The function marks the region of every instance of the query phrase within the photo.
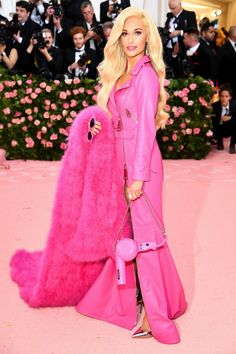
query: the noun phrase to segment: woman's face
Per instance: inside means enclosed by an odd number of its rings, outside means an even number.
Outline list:
[[[134,57],[145,53],[145,48],[147,40],[147,31],[143,22],[140,18],[134,16],[130,16],[132,17],[127,18],[124,24],[123,30],[121,36],[121,44],[124,52],[127,57]]]

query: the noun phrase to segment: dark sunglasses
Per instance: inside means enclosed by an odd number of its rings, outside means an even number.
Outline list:
[[[92,141],[93,137],[93,135],[91,131],[92,127],[93,128],[95,124],[95,119],[93,116],[89,122],[88,127],[89,127],[88,136],[87,136],[89,141]]]

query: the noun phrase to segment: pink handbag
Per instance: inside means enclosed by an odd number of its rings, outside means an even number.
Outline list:
[[[117,281],[120,286],[126,284],[125,262],[129,262],[136,258],[139,252],[146,252],[151,250],[155,250],[163,246],[167,241],[167,236],[165,230],[161,225],[161,223],[150,201],[145,193],[142,194],[157,224],[160,229],[163,236],[163,241],[159,243],[146,241],[146,242],[139,243],[134,240],[130,238],[124,238],[119,241],[119,236],[121,231],[124,224],[125,219],[128,213],[129,208],[131,209],[133,205],[128,205],[125,215],[116,238],[114,246],[114,250],[116,258],[116,267]]]

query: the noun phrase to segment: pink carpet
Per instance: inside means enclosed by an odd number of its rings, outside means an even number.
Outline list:
[[[228,148],[223,151],[216,151],[214,146],[209,156],[204,161],[180,160],[164,161],[165,176],[164,193],[164,214],[169,240],[169,244],[184,285],[189,306],[187,313],[176,321],[181,333],[182,343],[173,346],[163,345],[153,339],[139,340],[131,339],[130,332],[121,328],[80,315],[72,307],[60,308],[30,309],[19,297],[17,286],[10,280],[8,262],[15,250],[21,247],[31,251],[43,248],[48,230],[53,199],[60,162],[22,161],[10,161],[10,169],[0,169],[0,226],[1,245],[0,250],[0,268],[1,282],[0,302],[1,306],[0,319],[0,354],[103,354],[107,353],[118,354],[139,354],[143,353],[176,354],[236,354],[236,259],[235,255],[236,245],[236,155],[229,155]]]

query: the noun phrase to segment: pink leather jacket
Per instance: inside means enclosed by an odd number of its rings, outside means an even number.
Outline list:
[[[126,82],[116,91],[114,86],[112,90],[108,104],[108,107],[112,115],[115,136],[119,143],[123,145],[124,155],[126,165],[128,172],[129,180],[139,180],[150,181],[150,171],[156,172],[160,172],[161,156],[156,140],[156,136],[155,117],[157,109],[157,104],[159,92],[159,81],[156,72],[153,68],[149,56],[144,56],[135,65],[131,73],[131,79]]]

